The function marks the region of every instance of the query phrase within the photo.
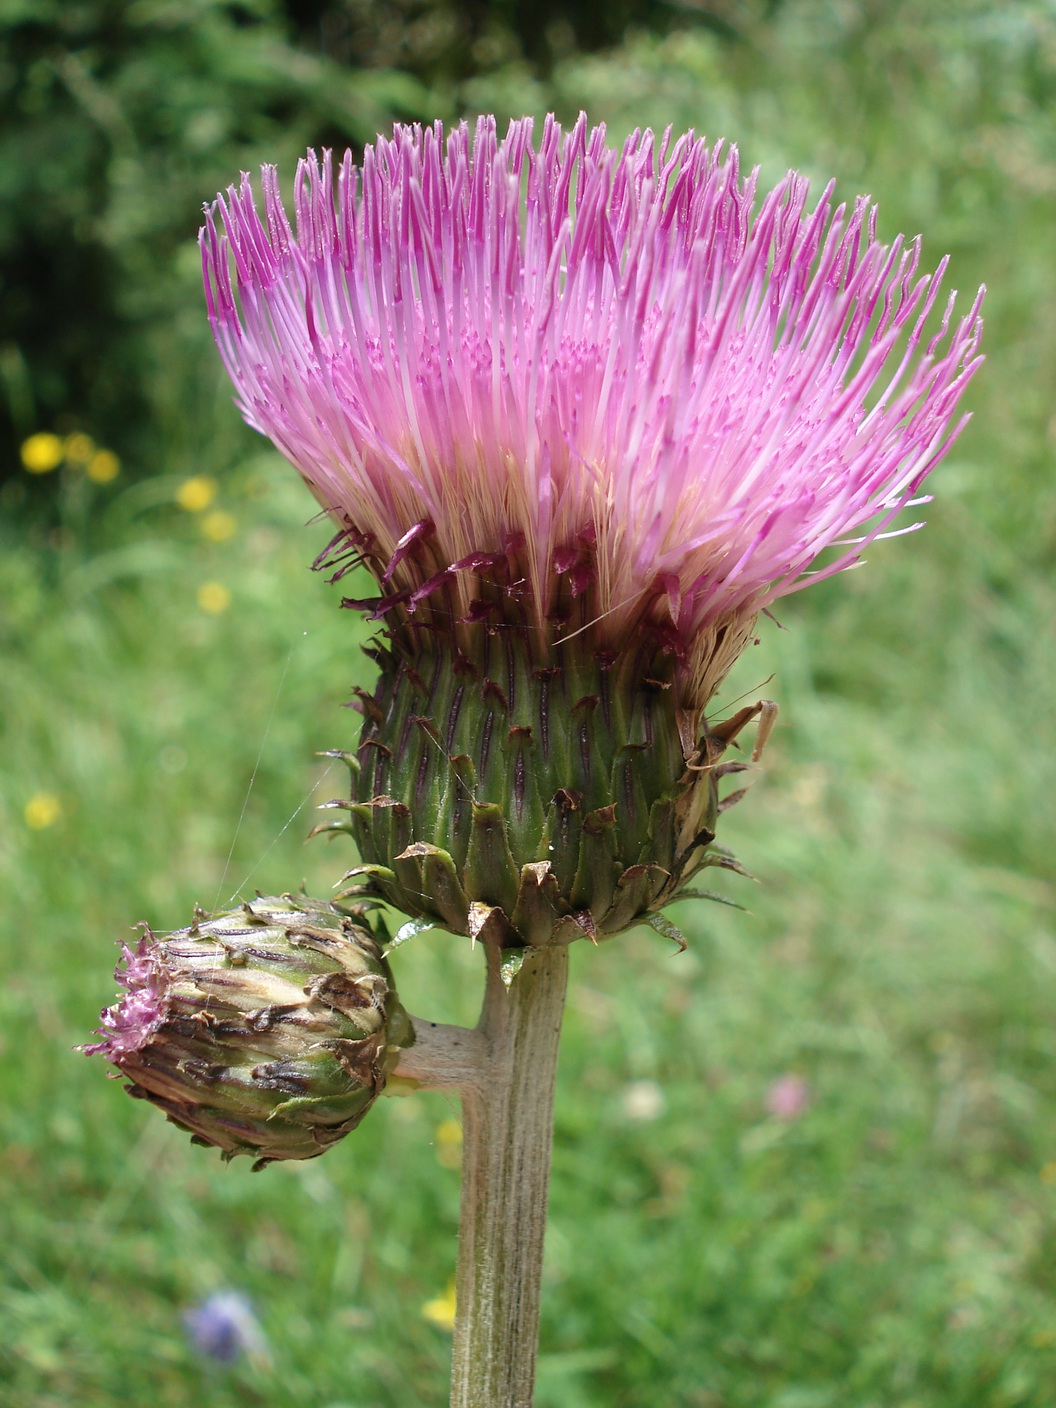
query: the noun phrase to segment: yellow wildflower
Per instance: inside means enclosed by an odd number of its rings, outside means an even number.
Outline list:
[[[37,474],[47,473],[55,469],[62,463],[64,456],[63,443],[58,436],[48,432],[39,432],[30,436],[21,446],[21,456],[23,464],[27,471]]]
[[[188,512],[200,512],[208,508],[215,498],[218,491],[218,485],[212,477],[204,475],[197,475],[183,481],[175,497],[177,505]]]
[[[100,449],[95,451],[87,463],[86,472],[89,479],[98,484],[104,484],[113,480],[120,473],[120,462],[116,454],[106,449]]]
[[[64,454],[67,461],[78,464],[87,464],[95,453],[96,447],[91,437],[84,433],[76,433],[66,437],[64,444]]]
[[[230,539],[237,531],[237,521],[232,514],[224,510],[217,509],[210,512],[203,517],[201,524],[202,535],[211,542],[220,543]]]
[[[455,1286],[454,1281],[450,1282],[442,1295],[423,1304],[421,1308],[421,1313],[423,1317],[440,1328],[448,1332],[452,1331],[455,1323],[456,1305]]]
[[[437,1160],[444,1167],[457,1169],[460,1165],[463,1135],[460,1123],[454,1119],[445,1119],[435,1129],[435,1143]]]
[[[214,581],[208,581],[201,584],[197,591],[197,601],[200,608],[208,614],[216,615],[221,614],[230,606],[231,596],[229,589],[221,583]]]
[[[27,826],[34,830],[42,830],[51,826],[61,818],[62,808],[59,798],[55,794],[48,792],[38,792],[31,797],[24,808],[24,819]]]
[[[1050,1161],[1043,1165],[1040,1171],[1040,1178],[1043,1183],[1049,1186],[1056,1185],[1056,1161]]]

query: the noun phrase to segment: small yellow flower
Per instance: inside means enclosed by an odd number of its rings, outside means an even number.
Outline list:
[[[201,584],[197,591],[197,601],[200,608],[207,613],[214,615],[222,614],[229,607],[231,600],[231,594],[228,588],[221,583],[214,581],[208,581]]]
[[[24,808],[24,819],[28,827],[34,830],[42,830],[51,826],[59,820],[62,814],[62,807],[59,799],[55,794],[48,792],[38,792],[31,797]]]
[[[435,1136],[436,1158],[443,1167],[456,1169],[460,1166],[463,1135],[461,1124],[456,1119],[445,1119],[436,1127]]]
[[[195,513],[205,511],[214,500],[218,491],[217,482],[209,476],[197,475],[185,480],[176,493],[175,500],[178,506],[189,512]]]
[[[1056,1185],[1056,1161],[1050,1161],[1043,1165],[1039,1175],[1042,1183],[1048,1186]]]
[[[64,444],[64,453],[66,460],[72,463],[85,465],[90,461],[96,450],[93,440],[86,433],[76,433],[66,437]]]
[[[441,1296],[428,1301],[421,1306],[421,1313],[424,1318],[445,1331],[451,1332],[454,1328],[456,1309],[455,1284],[451,1281]]]
[[[95,483],[104,484],[112,481],[120,473],[120,462],[116,454],[106,449],[98,449],[87,462],[86,471],[87,477]]]
[[[38,432],[28,438],[21,446],[21,456],[23,464],[27,471],[37,474],[47,473],[57,468],[64,459],[63,443],[58,436],[47,432]]]
[[[237,531],[237,521],[232,514],[224,510],[216,509],[206,514],[201,523],[201,530],[204,537],[211,542],[218,543],[226,541],[235,535]]]

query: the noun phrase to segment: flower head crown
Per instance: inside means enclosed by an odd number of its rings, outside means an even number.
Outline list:
[[[412,569],[411,543],[435,533],[435,562],[470,611],[481,558],[518,543],[536,616],[545,620],[563,573],[595,586],[605,634],[618,642],[644,614],[666,624],[687,653],[706,628],[733,615],[745,617],[806,583],[817,555],[849,533],[859,535],[812,578],[846,569],[912,498],[961,427],[955,405],[978,362],[979,298],[951,332],[952,295],[928,335],[945,271],[919,276],[919,243],[876,241],[876,209],[866,198],[832,209],[831,187],[810,207],[807,180],[791,172],[757,204],[757,170],[742,178],[736,149],[635,131],[617,153],[582,116],[569,133],[548,117],[536,151],[531,118],[512,123],[501,141],[492,118],[454,129],[405,127],[365,150],[361,172],[346,153],[335,178],[331,157],[303,159],[296,174],[296,233],[281,204],[275,168],[263,168],[264,217],[259,216],[248,175],[220,199],[202,234],[210,317],[245,418],[292,459],[325,509],[361,535],[387,589],[414,608],[431,589]]]

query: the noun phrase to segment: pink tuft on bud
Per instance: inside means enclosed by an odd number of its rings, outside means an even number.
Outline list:
[[[126,995],[118,1002],[102,1011],[98,1033],[104,1040],[79,1048],[87,1055],[102,1053],[114,1061],[141,1050],[160,1026],[166,1011],[166,979],[158,964],[155,954],[155,936],[145,924],[145,933],[134,951],[122,943],[122,964],[115,969],[115,980],[126,989]]]
[[[592,585],[603,636],[618,646],[647,614],[683,655],[701,633],[858,562],[864,544],[886,531],[964,426],[955,407],[978,362],[981,292],[960,322],[940,296],[945,270],[920,274],[918,241],[877,242],[876,209],[864,198],[834,207],[831,187],[811,206],[807,181],[792,171],[759,200],[756,172],[741,176],[736,148],[636,131],[617,152],[582,117],[567,134],[549,117],[536,150],[531,119],[514,122],[500,141],[493,118],[453,129],[402,127],[365,150],[362,167],[310,155],[297,166],[292,227],[280,201],[275,168],[262,169],[263,213],[247,175],[208,211],[202,244],[210,319],[245,418],[290,457],[324,507],[350,531],[399,605],[413,612],[422,595],[454,581],[472,620],[474,560],[524,540],[524,588],[542,622],[566,572],[574,594]],[[436,536],[431,580],[409,571],[414,535]],[[811,572],[819,553],[837,544],[837,553]]]

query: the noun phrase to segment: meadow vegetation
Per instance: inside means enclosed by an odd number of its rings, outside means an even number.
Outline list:
[[[749,912],[687,901],[671,911],[691,943],[683,955],[645,929],[576,953],[561,1065],[538,1403],[554,1408],[1049,1408],[1056,1376],[1056,759],[1055,408],[1056,20],[1047,4],[787,2],[769,11],[727,5],[724,26],[631,30],[615,48],[565,51],[543,66],[518,55],[454,82],[415,73],[400,98],[441,111],[587,111],[618,134],[641,122],[732,137],[769,180],[791,165],[880,199],[882,236],[924,231],[926,264],[950,251],[952,280],[966,295],[988,282],[987,364],[968,393],[975,419],[936,478],[923,532],[872,547],[866,567],[784,602],[717,701],[773,696],[782,714],[753,793],[724,819],[724,839],[759,878],[724,885]],[[369,682],[365,627],[307,567],[329,536],[291,470],[239,423],[207,338],[189,224],[166,262],[165,309],[136,332],[180,396],[139,383],[144,431],[121,446],[121,473],[89,475],[84,447],[46,475],[18,469],[0,490],[0,1193],[0,1401],[22,1408],[170,1405],[391,1408],[444,1402],[449,1338],[443,1323],[457,1225],[457,1106],[437,1095],[383,1101],[348,1141],[319,1161],[250,1175],[248,1160],[224,1166],[74,1052],[112,996],[116,945],[139,919],[163,929],[254,887],[326,895],[355,856],[342,840],[304,842],[317,803],[342,792],[340,769],[316,754],[355,740],[350,687]],[[434,933],[403,946],[392,959],[404,1002],[422,1016],[473,1021],[482,965],[465,941]],[[226,1369],[195,1359],[180,1312],[220,1285],[251,1296],[271,1353]],[[24,433],[89,431],[104,448],[118,435],[102,410],[90,425],[40,417]],[[774,1082],[800,1076],[801,1109],[775,1106]]]

